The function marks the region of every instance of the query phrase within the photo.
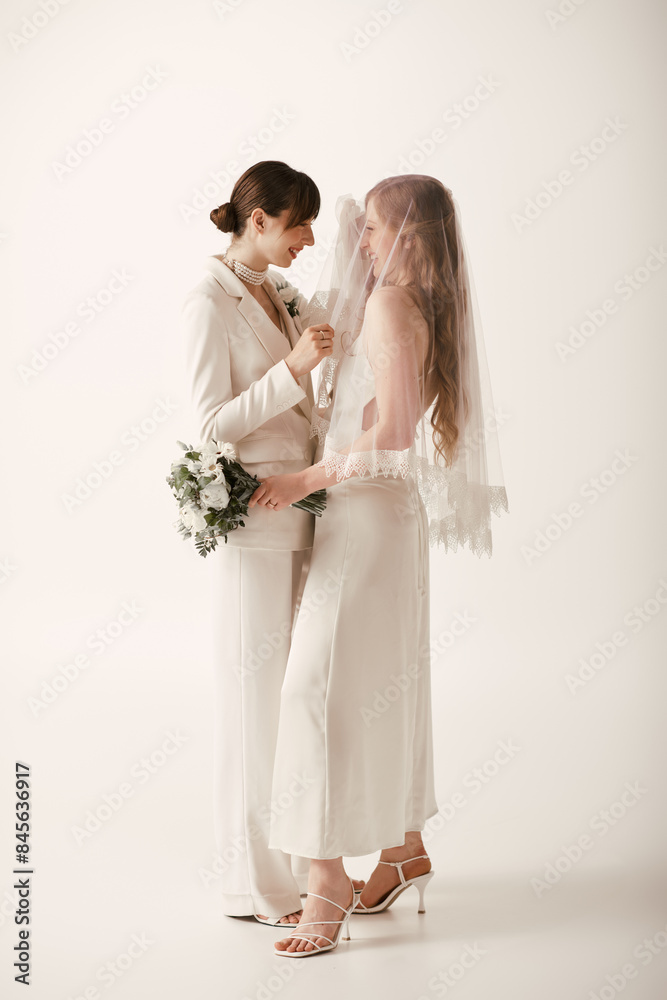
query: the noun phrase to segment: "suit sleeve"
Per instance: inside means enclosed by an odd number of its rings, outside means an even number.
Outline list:
[[[207,294],[193,292],[186,299],[182,309],[181,319],[185,340],[185,368],[192,409],[201,442],[212,439],[235,444],[269,420],[300,401],[307,394],[292,375],[284,360],[274,365],[260,378],[235,396],[232,392],[229,337],[215,300]]]

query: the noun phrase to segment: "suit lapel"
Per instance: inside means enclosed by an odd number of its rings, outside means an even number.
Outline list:
[[[275,286],[267,275],[264,287],[283,319],[292,347],[296,345],[302,330],[297,317],[292,317]],[[297,379],[306,393],[306,399],[301,400],[298,404],[306,416],[310,419],[312,406],[314,405],[314,398],[310,373],[306,373]]]
[[[206,269],[211,273],[228,294],[239,299],[237,309],[252,329],[274,363],[278,363],[290,353],[290,347],[296,344],[301,331],[292,318],[269,276],[265,279],[264,288],[283,318],[289,338],[289,344],[283,333],[278,329],[262,307],[250,293],[245,285],[217,255],[211,255],[206,262]],[[297,380],[306,393],[306,398],[299,401],[298,406],[309,420],[314,399],[310,374],[306,373]]]

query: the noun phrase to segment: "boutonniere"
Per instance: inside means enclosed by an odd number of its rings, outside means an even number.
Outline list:
[[[276,288],[290,315],[293,318],[299,315],[298,304],[298,293],[296,289],[287,282],[276,282]]]

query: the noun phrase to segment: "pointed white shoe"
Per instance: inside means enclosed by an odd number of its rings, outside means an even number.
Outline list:
[[[425,855],[398,862],[379,861],[378,863],[388,865],[397,868],[401,880],[399,885],[394,888],[382,899],[372,907],[366,907],[360,898],[356,909],[352,912],[359,914],[379,913],[387,909],[396,898],[408,887],[414,885],[419,891],[419,900],[418,913],[425,913],[424,894],[426,886],[434,874],[433,870],[419,876],[406,880],[402,870],[403,865],[415,860],[429,857]]]
[[[346,908],[332,900],[315,893],[307,893],[307,896],[315,896],[326,901],[339,908],[343,911],[344,917],[338,920],[329,920],[311,921],[297,924],[294,932],[285,936],[310,942],[314,946],[312,950],[290,951],[274,949],[274,954],[283,957],[297,958],[308,957],[332,950],[336,948],[340,939],[345,940],[350,940],[349,929],[349,918],[357,903],[362,890],[355,890],[351,879],[350,884],[353,890],[353,898],[350,906]],[[303,927],[310,925],[321,925],[324,924],[338,924],[333,941],[325,935],[317,932],[306,932],[302,934],[296,933]],[[318,946],[314,941],[318,938],[323,938],[329,942],[326,946]]]

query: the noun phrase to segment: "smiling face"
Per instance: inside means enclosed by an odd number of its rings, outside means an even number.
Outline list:
[[[285,226],[290,216],[287,208],[277,216],[270,216],[260,211],[260,217],[254,220],[258,237],[256,247],[266,259],[267,264],[285,268],[290,266],[304,246],[314,246],[314,240],[312,228],[312,220],[306,220],[286,230]]]
[[[366,210],[366,220],[363,237],[360,245],[361,249],[366,250],[373,263],[373,274],[377,277],[381,272],[395,244],[397,233],[379,218],[374,202],[370,198]]]

